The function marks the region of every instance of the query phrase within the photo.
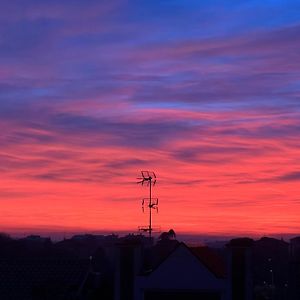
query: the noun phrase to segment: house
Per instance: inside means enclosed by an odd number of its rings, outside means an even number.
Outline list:
[[[227,300],[231,299],[230,282],[226,274],[226,266],[224,261],[215,253],[207,247],[189,247],[185,244],[181,243],[176,240],[162,240],[153,245],[146,245],[137,238],[135,239],[131,239],[124,241],[118,245],[119,253],[116,258],[114,300],[143,300],[178,299],[191,300],[195,299],[210,300]]]
[[[205,247],[190,248],[183,243],[178,243],[170,253],[157,265],[136,277],[134,295],[135,300],[145,299],[146,300],[158,300],[162,299],[167,300],[171,299],[184,300],[192,300],[196,299],[211,300],[230,300],[230,291],[225,271],[225,267],[219,257],[212,252],[209,248]]]

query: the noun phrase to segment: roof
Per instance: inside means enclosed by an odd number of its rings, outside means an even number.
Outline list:
[[[217,277],[220,278],[225,278],[226,276],[226,268],[224,260],[211,249],[205,246],[203,247],[193,247],[189,248],[196,257]]]
[[[66,296],[75,295],[78,293],[80,287],[87,276],[89,269],[89,260],[66,260],[48,259],[38,260],[40,259],[22,260],[0,260],[0,291],[1,299],[21,299],[25,300],[30,299],[42,299],[46,295],[56,299],[65,299]]]
[[[229,247],[244,248],[252,247],[251,246],[253,245],[254,241],[253,239],[245,237],[246,238],[237,238],[230,240],[230,242],[225,246]]]
[[[262,237],[262,238],[256,241],[254,241],[254,245],[256,245],[260,244],[266,247],[267,246],[288,246],[289,244],[289,243],[281,239],[272,238],[268,237]]]
[[[300,242],[300,236],[295,237],[290,239],[291,242],[296,242],[294,243],[299,242]]]
[[[146,261],[146,267],[145,271],[143,275],[147,275],[152,273],[154,271],[166,260],[180,247],[186,247],[190,253],[194,256],[212,273],[218,278],[226,278],[226,270],[225,263],[221,257],[211,249],[207,247],[189,247],[184,243],[178,242],[172,244],[169,248],[159,249],[153,247],[152,256],[152,261]]]

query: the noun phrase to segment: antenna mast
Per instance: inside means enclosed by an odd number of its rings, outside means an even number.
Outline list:
[[[144,198],[142,201],[142,209],[144,213],[144,205],[148,206],[149,210],[149,225],[146,227],[139,227],[139,230],[146,232],[149,232],[149,236],[151,239],[153,229],[152,224],[152,209],[156,209],[157,213],[158,211],[158,198],[153,198],[152,195],[152,188],[156,183],[156,176],[154,172],[148,171],[141,171],[141,173],[142,177],[138,178],[136,178],[140,180],[136,183],[143,185],[144,185],[145,182],[149,188],[149,198]]]

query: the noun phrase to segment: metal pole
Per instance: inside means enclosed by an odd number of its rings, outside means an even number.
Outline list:
[[[152,179],[150,176],[150,196],[149,205],[150,213],[149,228],[149,236],[151,239],[152,233]]]

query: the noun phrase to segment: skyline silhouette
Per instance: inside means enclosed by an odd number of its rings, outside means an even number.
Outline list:
[[[131,234],[120,237],[116,235],[77,235],[55,242],[49,238],[33,235],[18,239],[14,239],[0,232],[0,262],[1,280],[0,289],[1,299],[65,299],[82,300],[111,299],[138,300],[142,299],[217,300],[298,300],[300,291],[298,281],[299,277],[300,237],[293,238],[288,242],[283,240],[266,237],[255,240],[248,238],[236,238],[224,240],[222,244],[192,244],[180,241],[172,228],[154,239],[140,234]]]

